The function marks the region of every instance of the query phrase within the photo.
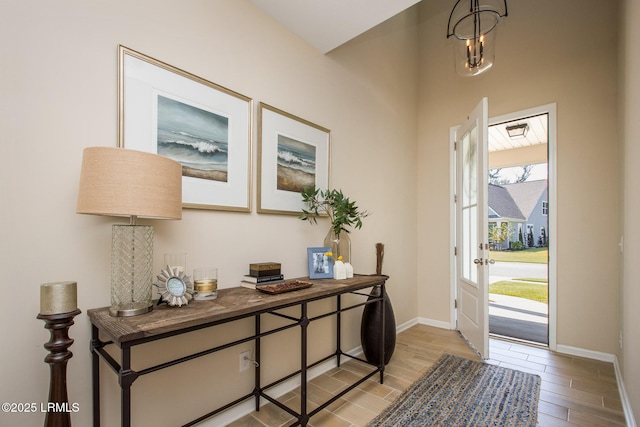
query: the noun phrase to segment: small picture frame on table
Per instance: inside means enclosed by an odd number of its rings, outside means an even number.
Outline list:
[[[313,247],[307,248],[308,258],[309,279],[314,279],[333,278],[333,263],[329,256],[325,254],[330,251],[330,247]]]

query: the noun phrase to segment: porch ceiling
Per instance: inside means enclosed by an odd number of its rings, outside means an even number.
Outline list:
[[[489,127],[489,152],[493,152],[505,150],[509,150],[519,148],[536,146],[542,144],[547,144],[548,140],[548,115],[541,115],[493,125]],[[528,123],[529,129],[525,137],[516,139],[510,138],[506,130],[506,126]]]

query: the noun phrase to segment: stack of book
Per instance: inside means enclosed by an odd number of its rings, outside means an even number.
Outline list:
[[[266,262],[264,263],[253,263],[249,265],[249,274],[244,276],[241,284],[242,286],[255,289],[256,286],[267,285],[276,283],[280,283],[284,281],[284,277],[281,272],[281,264],[273,262]]]

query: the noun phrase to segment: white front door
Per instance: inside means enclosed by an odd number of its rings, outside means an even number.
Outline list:
[[[488,100],[484,97],[464,123],[455,131],[456,153],[456,274],[457,328],[485,359],[489,359],[488,296],[488,278],[489,248],[488,244],[487,159],[488,117]]]

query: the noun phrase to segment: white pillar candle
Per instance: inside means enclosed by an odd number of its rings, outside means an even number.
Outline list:
[[[69,281],[67,282],[55,282],[42,284],[40,290],[40,314],[47,315],[59,314],[71,312],[77,310],[77,283]]]

